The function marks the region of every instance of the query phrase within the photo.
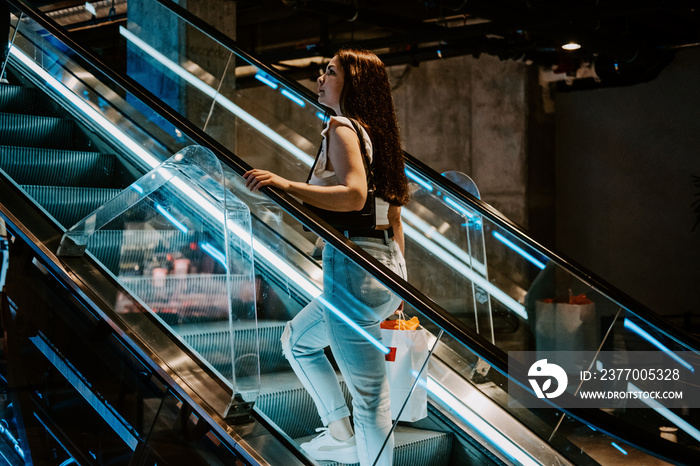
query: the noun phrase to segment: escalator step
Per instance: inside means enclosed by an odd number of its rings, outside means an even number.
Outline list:
[[[118,189],[63,187],[26,185],[22,188],[65,228],[69,228],[122,191]]]
[[[452,447],[452,436],[450,433],[422,430],[402,426],[397,426],[394,437],[395,443],[393,466],[443,466],[449,463],[451,449]],[[311,440],[315,435],[297,439],[298,444]],[[323,462],[323,466],[334,466],[340,464],[335,462]]]
[[[293,438],[299,438],[317,434],[315,429],[322,426],[321,420],[311,397],[294,373],[290,370],[285,372],[261,374],[260,381],[261,389],[254,407],[267,416],[288,435]],[[342,380],[342,376],[338,376],[341,380],[341,385],[347,404],[351,407],[351,398],[346,386]]]
[[[92,152],[67,151],[52,149],[44,149],[10,146],[0,146],[0,167],[19,184],[36,185],[99,187],[110,186],[116,158],[112,155]]]
[[[399,426],[395,432],[395,442],[394,465],[401,465],[442,466],[449,463],[450,455],[452,447],[452,435],[448,433],[422,430]]]
[[[225,377],[230,378],[232,370],[229,341],[229,329],[228,322],[210,322],[199,324],[173,326],[174,331]],[[258,322],[260,362],[260,370],[262,374],[290,369],[288,364],[282,353],[280,339],[286,322],[264,321]],[[245,364],[245,355],[255,352],[254,326],[236,322],[234,326],[234,348],[239,364]],[[244,372],[240,367],[239,373]]]
[[[73,147],[74,122],[60,118],[6,113],[0,113],[0,145],[36,147],[58,149],[64,149]]]
[[[15,113],[26,114],[31,113],[36,109],[37,95],[35,90],[26,88],[21,86],[8,85],[0,86],[0,113]]]

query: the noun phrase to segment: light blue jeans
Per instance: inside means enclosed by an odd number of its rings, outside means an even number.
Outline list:
[[[382,284],[327,243],[323,251],[323,294],[305,307],[286,327],[282,337],[283,352],[297,375],[313,399],[324,425],[350,415],[335,372],[324,352],[324,348],[329,346],[352,396],[353,418],[359,457],[361,466],[371,466],[391,429],[390,396],[385,366],[385,355],[376,344],[381,342],[380,323],[396,310],[402,300]],[[393,239],[353,238],[354,242],[401,277],[406,279],[406,266],[398,245]],[[394,441],[392,436],[387,443],[376,465],[392,466]]]

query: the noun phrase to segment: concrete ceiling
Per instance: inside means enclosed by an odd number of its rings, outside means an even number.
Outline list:
[[[505,60],[518,60],[537,64],[564,76],[584,78],[582,86],[605,86],[628,85],[653,79],[671,61],[678,50],[700,45],[700,1],[677,0],[311,0],[236,0],[236,40],[240,45],[268,63],[331,56],[338,47],[349,44],[376,51],[388,65],[411,64],[463,55],[493,55]],[[84,2],[64,1],[45,6],[67,27],[80,28],[91,27],[91,20],[84,18]],[[125,17],[127,0],[92,2],[100,9],[111,9],[121,18]],[[293,78],[313,77],[318,74],[317,66],[286,67]],[[574,51],[563,50],[561,45],[577,42],[582,47]]]
[[[261,0],[237,0],[238,42],[268,62],[321,55],[330,56],[333,50],[350,41],[355,45],[377,51],[388,64],[409,64],[461,55],[493,55],[505,60],[521,60],[537,64],[572,77],[591,74],[580,72],[582,68],[595,69],[597,85],[626,85],[653,79],[672,59],[677,50],[698,45],[700,41],[700,1],[620,0]],[[565,51],[561,46],[574,41],[582,46],[578,51]]]

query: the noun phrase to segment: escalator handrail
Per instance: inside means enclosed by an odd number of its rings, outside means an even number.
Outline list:
[[[506,353],[501,350],[465,325],[410,284],[406,282],[321,219],[306,209],[292,197],[272,189],[264,188],[263,192],[290,214],[328,242],[441,327],[450,335],[488,363],[495,369],[510,378]],[[162,103],[152,94],[131,78],[119,74],[93,54],[75,42],[51,19],[42,12],[23,0],[4,0],[31,18],[75,52],[86,66],[109,78],[139,99],[198,143],[209,149],[240,175],[250,168],[245,162]],[[659,444],[656,437],[651,437],[642,431],[630,433],[630,426],[608,417],[596,409],[575,409],[555,408],[585,423],[591,423],[604,432],[655,456],[659,456],[666,444]],[[696,452],[685,447],[677,446],[675,450],[662,454],[672,461],[690,462],[689,459],[695,458]],[[640,445],[639,438],[644,440]]]
[[[527,231],[491,206],[446,178],[427,165],[405,151],[406,163],[415,169],[444,191],[488,218],[488,219],[512,234],[518,239],[549,259],[554,261],[561,267],[612,299],[628,310],[674,337],[687,343],[692,342],[696,350],[700,351],[700,339],[675,326],[671,325],[658,314],[567,256],[548,247],[531,237]],[[218,43],[284,84],[284,86],[292,89],[321,111],[326,112],[327,108],[318,103],[317,96],[309,89],[288,78],[273,67],[261,61],[245,50],[233,39],[171,0],[155,0],[179,17]]]

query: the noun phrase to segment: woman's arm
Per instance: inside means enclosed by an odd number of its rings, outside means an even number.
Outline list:
[[[340,211],[353,211],[362,209],[366,201],[367,193],[367,181],[357,133],[352,129],[332,121],[328,133],[330,140],[328,151],[328,168],[334,170],[339,184],[335,186],[316,186],[301,182],[291,181],[265,170],[253,169],[244,174],[246,185],[252,192],[267,186],[279,188],[303,201],[327,210]]]
[[[393,230],[394,234],[394,239],[398,244],[401,251],[402,255],[405,255],[405,247],[404,234],[402,226],[401,215],[401,207],[399,206],[389,205],[388,217],[389,223]]]

